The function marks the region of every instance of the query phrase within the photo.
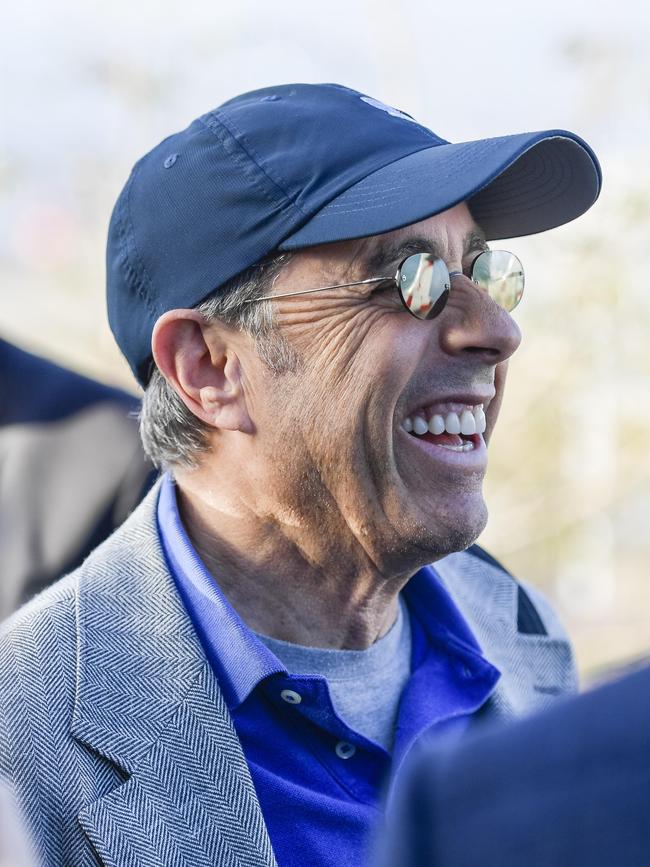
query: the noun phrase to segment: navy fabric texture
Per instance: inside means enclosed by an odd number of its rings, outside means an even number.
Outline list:
[[[167,138],[137,162],[113,210],[107,246],[107,284],[109,320],[118,343],[140,383],[147,383],[151,365],[150,339],[155,320],[168,309],[194,306],[220,286],[278,249],[296,249],[330,241],[362,237],[392,230],[445,210],[466,199],[490,238],[527,234],[565,223],[586,210],[599,195],[601,178],[598,161],[588,145],[573,133],[556,129],[452,145],[405,114],[356,91],[334,84],[297,84],[272,87],[241,95],[193,121],[186,129]]]
[[[349,727],[335,712],[325,678],[311,675],[292,675],[237,615],[201,562],[183,528],[177,511],[174,483],[168,475],[163,480],[158,509],[158,520],[163,548],[181,596],[222,689],[248,764],[279,866],[306,862],[317,867],[334,864],[357,864],[377,822],[383,795],[414,743],[424,736],[456,737],[464,731],[472,715],[487,701],[499,678],[499,673],[483,656],[469,627],[431,568],[421,569],[403,591],[411,617],[413,640],[411,676],[401,697],[393,755]],[[339,743],[354,745],[355,753],[342,759],[336,751]],[[288,689],[302,698],[299,704],[289,704],[281,695]]]
[[[136,398],[120,390],[99,383],[23,350],[1,339],[0,340],[0,425],[25,424],[59,421],[81,410],[101,402],[107,401],[124,406],[125,413],[138,410],[139,402]]]
[[[434,750],[418,759],[404,779],[389,834],[382,842],[381,867],[422,867],[433,864],[443,867],[521,867],[573,867],[577,865],[645,867],[650,861],[650,667],[589,693],[567,700],[530,719],[472,737],[448,751]]]
[[[598,164],[586,158],[587,146],[582,140],[563,130],[550,130],[461,143],[442,143],[406,156],[378,169],[337,197],[302,228],[281,244],[282,249],[294,249],[322,243],[382,233],[414,223],[466,201],[488,240],[533,234],[574,219],[590,207],[597,195],[600,183]]]

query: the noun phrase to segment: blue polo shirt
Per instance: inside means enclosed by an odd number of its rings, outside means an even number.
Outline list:
[[[198,556],[180,520],[172,477],[164,476],[158,504],[158,525],[163,549],[177,587],[221,687],[249,767],[279,867],[308,864],[312,867],[364,864],[371,836],[380,814],[382,800],[410,748],[419,738],[460,732],[492,692],[500,676],[498,670],[486,660],[468,626],[431,566],[420,569],[402,591],[410,615],[412,638],[411,674],[400,701],[392,756],[379,745],[350,728],[336,712],[324,677],[291,674],[240,618]],[[299,704],[287,699],[300,696]]]

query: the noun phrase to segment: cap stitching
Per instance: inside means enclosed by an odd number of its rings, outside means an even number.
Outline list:
[[[126,195],[124,227],[121,233],[128,234],[128,238],[125,238],[126,245],[130,244],[132,252],[126,246],[126,257],[127,273],[131,274],[135,289],[146,305],[153,317],[158,315],[153,301],[149,294],[153,287],[153,281],[146,268],[139,252],[135,237],[135,231],[131,214],[131,193],[136,174],[140,168],[140,162],[134,168],[127,185]],[[130,263],[131,255],[134,260],[134,265]],[[141,274],[136,270],[136,266],[141,270]]]
[[[243,133],[233,124],[229,122],[216,110],[208,115],[211,120],[207,120],[205,115],[198,120],[224,144],[223,133],[217,125],[217,120],[228,132],[232,140],[247,158],[282,195],[287,203],[291,204],[304,218],[311,215],[304,212],[294,199],[268,172],[265,168],[261,166],[249,148],[243,144],[236,134],[243,137]],[[270,203],[277,204],[262,185],[256,184]]]
[[[328,209],[336,210],[336,215],[359,212],[368,209],[364,206],[356,209],[354,211],[340,210],[336,204],[337,199],[349,191],[355,186],[374,174],[401,160],[418,153],[435,148],[441,145],[427,144],[412,151],[408,154],[399,156],[360,179],[354,182],[344,189],[336,192],[326,202],[321,205],[315,213],[308,215],[306,222],[301,225],[298,229],[293,229],[289,235],[281,242],[281,249],[293,249],[284,245],[310,225],[311,221],[320,215],[323,210]],[[354,237],[366,237],[367,235],[361,234]],[[328,243],[324,239],[323,241],[313,243]],[[446,145],[452,143],[444,142]]]

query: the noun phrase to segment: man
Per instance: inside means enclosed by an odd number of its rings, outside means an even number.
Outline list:
[[[403,778],[391,813],[390,834],[382,841],[380,862],[388,867],[469,867],[478,863],[485,867],[571,867],[575,865],[645,867],[650,859],[650,667],[566,702],[514,725],[489,730],[446,751],[434,748],[422,754]]]
[[[0,619],[5,617],[49,584],[80,565],[88,554],[130,514],[154,480],[154,471],[142,451],[135,418],[140,402],[129,394],[83,377],[0,339],[0,550],[2,554],[2,574],[0,578]]]
[[[360,863],[379,810],[381,793],[411,748],[423,735],[459,735],[479,713],[509,719],[575,688],[571,650],[550,608],[478,550],[465,553],[486,523],[481,487],[486,461],[485,445],[498,415],[507,360],[520,341],[510,314],[523,290],[522,266],[511,253],[488,252],[486,239],[538,231],[574,218],[593,203],[601,187],[598,163],[586,144],[569,132],[535,133],[453,146],[395,109],[338,85],[288,85],[239,96],[160,144],[137,164],[114,210],[108,242],[108,304],[113,333],[145,391],[141,424],[146,450],[170,473],[123,527],[80,570],[6,626],[3,649],[0,762],[10,773],[48,864],[65,857],[73,864],[311,864]]]

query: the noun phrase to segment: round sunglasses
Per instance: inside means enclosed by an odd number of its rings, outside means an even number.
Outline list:
[[[416,253],[405,258],[399,266],[394,278],[384,277],[370,278],[358,281],[265,296],[245,302],[249,303],[307,294],[333,289],[376,283],[387,283],[395,286],[406,309],[415,317],[421,319],[431,319],[440,314],[446,304],[451,288],[451,277],[462,276],[462,272],[454,271],[450,272],[444,262],[430,253]],[[468,276],[477,285],[484,289],[497,304],[510,313],[522,298],[524,287],[524,276],[523,267],[518,257],[508,251],[496,250],[485,250],[474,259]]]

